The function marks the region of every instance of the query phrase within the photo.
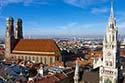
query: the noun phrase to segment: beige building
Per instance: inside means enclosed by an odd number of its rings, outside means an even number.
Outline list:
[[[12,17],[8,17],[10,18],[7,18],[6,29],[5,46],[5,57],[8,58],[13,59],[17,59],[30,60],[36,62],[41,62],[45,64],[50,64],[56,61],[61,61],[61,56],[60,51],[56,43],[53,39],[23,39],[22,25],[22,21],[21,19],[17,19],[16,24],[16,28],[14,33],[14,27],[13,23],[14,21]]]
[[[94,64],[95,67],[93,68],[99,67],[99,83],[121,83],[122,77],[122,73],[120,59],[120,42],[118,36],[118,29],[116,25],[116,22],[113,9],[113,3],[112,1],[111,7],[109,20],[108,25],[106,32],[106,34],[103,41],[103,53],[102,58],[98,58],[97,62],[95,59]]]

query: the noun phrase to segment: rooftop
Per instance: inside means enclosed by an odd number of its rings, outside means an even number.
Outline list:
[[[38,54],[42,55],[43,54],[60,56],[60,54],[61,56],[60,51],[55,41],[51,39],[20,39],[14,48],[12,53],[17,54]]]

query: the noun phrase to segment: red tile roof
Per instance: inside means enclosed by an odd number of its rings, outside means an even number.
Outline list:
[[[56,83],[61,81],[65,79],[68,79],[68,76],[64,75],[64,73],[57,73],[53,75],[47,75],[43,77],[34,83]]]
[[[34,82],[37,83],[55,83],[61,80],[59,79],[53,75],[48,76],[44,77],[38,81]]]
[[[125,57],[125,51],[120,51],[120,56],[121,56]]]
[[[87,55],[85,56],[88,57],[103,57],[103,52],[101,51],[95,51],[91,52]],[[121,50],[120,52],[120,56],[121,56],[125,57],[125,51]]]
[[[64,62],[60,61],[57,61],[53,63],[49,66],[64,66]]]
[[[2,53],[3,54],[5,50],[4,49],[0,49],[0,53]]]
[[[52,53],[47,55],[52,55],[61,56],[60,51],[55,41],[51,39],[20,39],[14,48],[13,51],[14,54],[38,54],[42,55],[40,53],[45,54],[44,53],[46,54],[48,52]],[[36,52],[40,52],[38,53]]]
[[[92,61],[94,60],[90,59],[85,61],[80,60],[80,58],[78,58],[74,61],[76,62],[76,60],[79,64],[84,65],[86,65],[94,62]]]
[[[61,80],[65,79],[69,76],[67,76],[62,73],[56,73],[55,76]]]

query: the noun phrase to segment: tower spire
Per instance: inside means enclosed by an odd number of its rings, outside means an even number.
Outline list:
[[[108,26],[106,33],[106,38],[104,38],[103,47],[103,54],[102,65],[99,70],[99,77],[102,79],[98,81],[100,82],[98,83],[120,83],[121,78],[122,80],[122,76],[121,72],[122,73],[120,69],[120,65],[121,66],[119,57],[120,55],[120,43],[118,41],[118,29],[116,25],[116,22],[113,9],[113,0],[111,0],[111,8],[110,15],[109,19]],[[116,74],[113,74],[114,73]]]
[[[110,11],[109,24],[109,28],[115,28],[112,26],[116,25],[115,16],[114,17],[114,12],[113,8],[114,10],[113,5],[113,0],[111,0],[111,7]]]
[[[79,65],[78,61],[76,61],[76,65],[74,75],[74,83],[79,83]]]
[[[111,0],[111,4],[110,15],[109,20],[109,24],[115,24],[115,19],[113,7],[113,0]]]
[[[110,13],[110,17],[114,18],[114,14],[113,5],[113,0],[111,0],[111,8]]]

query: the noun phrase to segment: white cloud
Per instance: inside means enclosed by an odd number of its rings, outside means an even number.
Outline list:
[[[24,0],[1,0],[0,3],[1,6],[3,6],[14,3],[19,3],[23,1]]]
[[[48,4],[48,1],[47,3],[48,0],[1,0],[0,3],[1,8],[2,7],[7,5],[9,4],[13,4],[16,3],[14,4],[19,3],[23,3],[24,5],[35,4]]]
[[[95,14],[102,13],[107,13],[108,12],[108,8],[92,8],[91,13]]]
[[[110,0],[62,0],[66,3],[77,7],[84,8],[86,6],[95,4],[102,3],[109,1]]]
[[[10,4],[14,4],[21,3],[25,6],[30,6],[31,4],[36,5],[48,5],[48,3],[49,5],[48,0],[0,0],[0,14],[2,14],[2,8]]]
[[[61,26],[58,28],[63,29],[68,29],[73,27],[77,25],[77,23],[76,22],[72,22],[70,23],[69,23],[64,26]]]
[[[65,0],[63,1],[74,6],[83,8],[85,4],[84,1],[85,0]]]
[[[93,22],[85,23],[80,23],[74,22],[70,22],[70,23],[60,26],[56,26],[56,28],[59,28],[55,30],[54,28],[54,32],[55,31],[59,34],[63,34],[71,36],[76,35],[84,35],[82,36],[91,35],[97,35],[95,34],[100,35],[104,34],[105,30],[104,32],[105,28],[106,27],[102,27],[103,26],[106,24],[103,22],[98,22],[100,23],[95,22],[91,23]],[[99,27],[100,27],[102,28],[97,29],[99,30],[98,33],[96,28]]]
[[[24,27],[27,27],[25,28],[24,29],[24,35],[33,35],[37,36],[48,35],[54,35],[58,36],[62,35],[66,36],[81,35],[81,36],[84,35],[82,36],[91,35],[100,35],[104,34],[105,30],[104,32],[105,28],[102,27],[104,25],[104,24],[103,22],[95,23],[97,22],[93,23],[86,23],[70,22],[63,25],[51,26],[51,29],[49,26],[49,28],[46,26],[42,25],[38,22],[28,22],[24,24]],[[98,33],[96,29],[97,27],[101,27],[101,28],[98,29]]]

